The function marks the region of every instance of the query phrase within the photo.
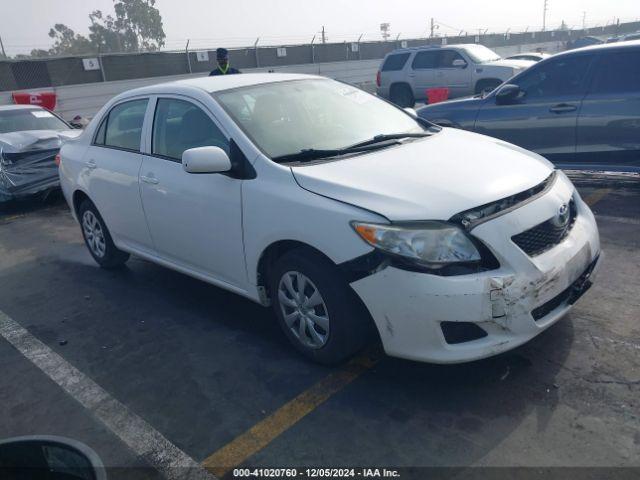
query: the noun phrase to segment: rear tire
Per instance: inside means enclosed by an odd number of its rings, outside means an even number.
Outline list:
[[[113,242],[112,238],[102,218],[94,204],[89,200],[84,200],[78,209],[78,215],[84,240],[87,247],[90,253],[99,266],[106,269],[113,269],[122,267],[127,261],[131,255],[118,249]]]
[[[335,265],[318,253],[305,249],[296,249],[285,254],[277,260],[269,273],[269,290],[276,316],[281,327],[287,337],[296,349],[308,358],[318,363],[329,365],[337,364],[356,353],[366,345],[370,339],[370,326],[368,314],[347,283],[340,275]]]
[[[485,79],[479,80],[476,84],[475,91],[475,95],[480,94],[484,92],[488,92],[492,91],[500,85],[502,84],[502,81],[495,79]]]
[[[413,93],[411,89],[408,85],[404,84],[396,84],[392,86],[390,92],[390,101],[398,106],[402,108],[407,108],[415,106],[415,99]]]

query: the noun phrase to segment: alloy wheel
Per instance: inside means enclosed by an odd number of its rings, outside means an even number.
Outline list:
[[[106,252],[106,244],[103,230],[100,223],[95,214],[92,211],[88,210],[84,212],[82,219],[82,226],[87,245],[95,256],[102,258]]]

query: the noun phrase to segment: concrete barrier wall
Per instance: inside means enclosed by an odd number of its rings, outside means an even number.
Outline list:
[[[216,56],[210,56],[210,62],[196,62],[194,54],[192,67],[199,66],[197,73],[166,76],[150,76],[142,78],[101,82],[98,77],[94,83],[87,83],[46,88],[23,90],[31,92],[46,91],[55,91],[58,96],[57,113],[67,120],[77,115],[92,117],[106,102],[119,93],[135,88],[153,84],[206,75],[213,66],[212,60]],[[280,65],[258,68],[244,68],[240,61],[234,62],[244,73],[269,71],[314,74],[325,76],[350,83],[370,91],[375,91],[375,77],[381,61],[382,51],[363,49],[359,52],[351,52],[355,55],[359,53],[363,58],[375,54],[375,59],[319,63],[304,63],[297,65]],[[555,41],[494,47],[495,52],[503,56],[540,49],[549,53],[556,53],[564,49],[564,41]],[[11,92],[0,92],[0,104],[12,104]],[[63,62],[56,69],[56,75],[64,75]],[[149,71],[154,73],[154,63],[148,63]],[[245,59],[246,64],[255,63],[255,59]],[[387,51],[393,50],[393,46],[387,46]],[[99,76],[101,72],[91,72]],[[206,68],[202,68],[203,63]]]
[[[206,75],[209,71],[188,75],[179,75],[104,82],[63,86],[59,87],[23,90],[30,92],[54,91],[57,95],[56,113],[68,120],[77,115],[92,117],[105,103],[118,94],[131,89],[153,84]],[[269,67],[248,69],[242,70],[248,73],[255,72],[266,72],[270,71],[313,74],[321,75],[347,82],[372,90],[380,60],[338,62],[313,64],[291,65],[284,67]],[[0,104],[13,104],[11,92],[0,92]]]
[[[479,43],[491,48],[515,53],[531,44],[564,43],[586,35],[598,36],[602,38],[640,30],[640,22],[630,22],[583,30],[548,31],[505,34],[467,35],[455,37],[441,37],[392,41],[349,42],[318,44],[249,47],[230,49],[231,64],[242,69],[266,67],[293,66],[309,63],[331,63],[347,61],[381,59],[386,53],[405,44],[410,47],[424,45],[440,44],[445,40],[448,44]],[[208,71],[215,67],[215,49],[210,49],[207,61],[199,61],[196,52],[177,51],[148,53],[106,54],[100,56],[102,70],[84,70],[81,57],[31,59],[23,60],[0,60],[0,91],[9,91],[17,89],[53,87],[148,77],[161,77]],[[286,50],[279,53],[278,47]],[[98,57],[94,54],[85,57]]]

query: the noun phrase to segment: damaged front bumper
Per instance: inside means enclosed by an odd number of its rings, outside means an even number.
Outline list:
[[[58,187],[59,183],[58,171],[54,160],[59,148],[53,149],[14,153],[0,152],[0,202],[7,201],[18,198],[32,195]]]
[[[601,262],[599,238],[595,220],[587,205],[580,199],[568,180],[561,179],[548,194],[513,211],[476,227],[472,233],[491,248],[502,265],[498,269],[475,274],[455,276],[439,276],[403,270],[391,266],[353,282],[351,286],[367,306],[376,324],[386,353],[392,356],[436,363],[455,363],[485,358],[514,348],[530,340],[564,316],[576,301],[590,286]],[[573,196],[577,206],[577,217],[570,232],[561,242],[542,254],[530,257],[511,241],[512,236],[531,227],[557,210],[558,201],[567,202]]]
[[[0,202],[8,201],[16,198],[29,196],[59,187],[59,176],[55,158],[64,142],[81,134],[80,130],[64,130],[60,131],[48,130],[33,130],[0,134]]]

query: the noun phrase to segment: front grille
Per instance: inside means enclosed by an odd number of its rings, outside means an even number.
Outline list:
[[[479,224],[520,207],[536,198],[552,187],[557,174],[554,170],[544,181],[533,187],[524,191],[508,197],[461,212],[453,216],[449,220],[450,222],[460,224],[468,230],[472,229]]]
[[[560,216],[550,219],[527,230],[512,237],[512,241],[521,249],[530,256],[536,256],[550,249],[559,243],[567,236],[574,224],[577,216],[577,212],[575,203],[572,199],[568,206],[569,214],[566,222],[561,221]]]

